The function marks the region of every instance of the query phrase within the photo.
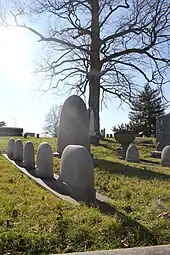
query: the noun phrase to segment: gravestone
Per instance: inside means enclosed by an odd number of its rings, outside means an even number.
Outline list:
[[[106,137],[109,138],[109,134],[106,134]]]
[[[110,134],[110,138],[114,137],[112,136],[114,135]]]
[[[159,148],[159,150],[163,150],[164,147],[170,144],[170,113],[168,114],[157,117],[156,122],[156,144],[160,143],[159,144],[158,150]]]
[[[94,136],[95,134],[94,119],[94,112],[92,108],[90,108],[88,109],[89,123],[89,131],[91,136]]]
[[[89,122],[89,129],[90,139],[90,143],[96,146],[100,145],[99,144],[100,136],[101,135],[97,136],[99,135],[96,135],[94,121],[94,112],[92,108],[91,107],[86,111],[88,112]]]
[[[73,95],[66,99],[66,100],[63,105],[61,112],[59,126],[57,145],[57,153],[54,153],[55,156],[59,155],[60,156],[67,145],[81,145],[87,148],[88,151],[90,151],[90,144],[89,125],[89,121],[86,106],[84,102],[79,96]]]
[[[18,138],[15,142],[14,147],[14,154],[13,159],[17,162],[22,162],[23,160],[23,145],[21,140],[19,139]]]
[[[39,134],[38,135],[37,133],[36,138],[39,138]]]
[[[50,145],[46,142],[44,142],[40,144],[38,148],[37,159],[37,165],[35,171],[37,176],[41,178],[45,178],[52,179],[54,178],[53,165],[53,158],[52,149]]]
[[[80,145],[68,145],[64,150],[61,158],[60,167],[60,174],[59,181],[66,184],[65,188],[70,195],[71,196],[78,200],[89,202],[91,202],[95,201],[96,197],[96,192],[94,188],[94,172],[93,161],[89,152],[86,148]]]
[[[130,145],[127,150],[126,153],[126,161],[130,162],[139,163],[140,161],[139,151],[138,150],[136,146],[134,145]]]
[[[164,166],[170,167],[170,145],[166,145],[168,146],[165,146],[163,150],[162,149],[161,160],[161,165]]]
[[[102,131],[101,129],[101,135],[104,139],[105,135],[105,127]]]
[[[56,128],[56,137],[58,137],[58,133],[59,127],[58,125]]]
[[[32,143],[33,142],[27,141],[25,145],[24,144],[23,157],[23,166],[27,169],[34,169],[35,167],[34,151],[34,147]]]
[[[10,159],[13,159],[14,153],[14,148],[15,140],[12,138],[10,138],[8,144],[8,150],[7,154]]]

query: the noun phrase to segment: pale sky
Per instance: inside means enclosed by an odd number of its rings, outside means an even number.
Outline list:
[[[24,132],[29,132],[42,133],[42,129],[44,122],[45,115],[47,114],[51,106],[55,104],[59,105],[63,103],[66,97],[57,97],[52,94],[52,92],[47,92],[42,97],[42,92],[38,91],[39,84],[39,80],[32,72],[35,67],[36,56],[40,48],[40,45],[37,41],[37,37],[19,28],[15,29],[0,28],[0,106],[1,104],[0,113],[0,121],[4,120],[8,126],[15,126],[24,128]],[[113,98],[107,105],[107,110],[104,106],[100,116],[101,129],[106,128],[106,132],[110,134],[112,125],[124,123],[128,121],[128,109],[127,105],[123,105],[123,109],[118,109],[119,101]],[[167,97],[170,99],[170,93],[166,88]]]

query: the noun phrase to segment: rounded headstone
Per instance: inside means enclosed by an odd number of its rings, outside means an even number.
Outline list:
[[[76,199],[84,201],[95,201],[96,196],[96,192],[94,188],[94,170],[93,161],[89,152],[84,146],[78,145],[68,145],[64,150],[61,158],[60,167],[60,174],[59,181],[60,181],[67,184],[70,195]]]
[[[18,138],[15,142],[14,147],[14,154],[13,159],[18,162],[22,162],[23,160],[23,144],[21,140],[19,139]]]
[[[34,151],[34,147],[32,142],[31,141],[27,141],[24,146],[23,155],[23,166],[26,168],[30,169],[34,169],[35,167]]]
[[[8,144],[8,150],[7,154],[10,159],[13,159],[14,153],[14,148],[15,140],[12,138],[10,138]]]
[[[38,148],[37,159],[37,164],[36,175],[41,178],[48,178],[53,179],[54,175],[53,168],[53,158],[52,149],[50,145],[46,142],[44,142],[40,144]]]
[[[89,125],[89,121],[86,106],[84,102],[79,96],[73,95],[66,99],[66,100],[63,105],[61,112],[59,126],[57,145],[57,152],[58,152],[60,156],[67,145],[81,145],[85,147],[90,151],[90,144]]]
[[[161,165],[164,166],[170,167],[170,145],[168,145],[162,150],[161,157]]]
[[[136,146],[134,145],[130,145],[127,150],[126,153],[126,160],[129,162],[139,163],[140,161],[139,151],[138,150]]]

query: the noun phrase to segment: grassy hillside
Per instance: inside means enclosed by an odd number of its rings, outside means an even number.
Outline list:
[[[92,146],[92,152],[94,156],[95,176],[95,186],[97,191],[113,199],[109,204],[97,202],[94,206],[88,207],[82,203],[80,206],[74,206],[59,199],[57,197],[38,186],[1,155],[0,156],[0,253],[3,254],[8,252],[12,254],[38,254],[68,252],[106,249],[163,244],[170,243],[170,168],[164,168],[156,164],[159,160],[152,159],[155,164],[131,163],[118,159],[115,152],[118,145],[114,139],[106,139],[97,147]],[[135,142],[140,151],[141,158],[145,159],[149,159],[149,152],[154,149],[154,140],[140,138]],[[55,152],[56,148],[56,139],[48,138],[29,138],[34,144],[36,153],[39,144],[44,141],[48,141]],[[7,148],[7,144],[9,137],[0,138],[0,150]],[[59,172],[59,159],[54,158],[54,169],[56,173]],[[25,143],[28,139],[22,138]]]

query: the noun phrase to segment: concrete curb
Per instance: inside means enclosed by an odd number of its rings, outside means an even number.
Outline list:
[[[170,245],[161,245],[159,246],[154,246],[144,247],[132,248],[120,249],[100,251],[82,252],[69,253],[65,253],[65,254],[76,255],[170,255]],[[49,254],[52,255],[62,255],[60,254]]]

